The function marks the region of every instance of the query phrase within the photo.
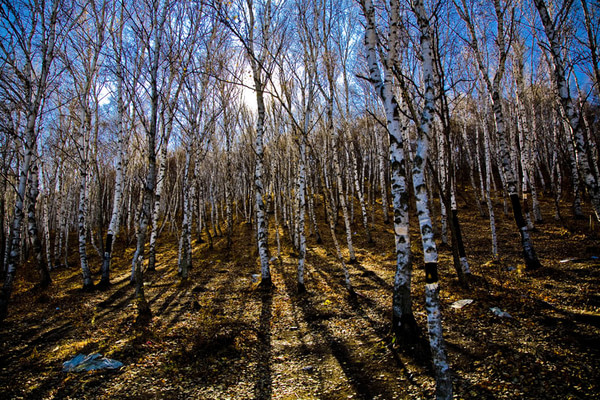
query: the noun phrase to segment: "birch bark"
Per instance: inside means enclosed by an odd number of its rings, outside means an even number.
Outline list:
[[[43,252],[39,229],[39,225],[36,216],[36,209],[39,193],[39,168],[38,166],[39,160],[34,160],[32,164],[30,172],[28,176],[28,184],[29,188],[28,193],[28,208],[27,212],[28,220],[28,231],[30,240],[31,240],[34,253],[34,256],[40,277],[40,287],[45,288],[51,284],[51,279],[47,263],[43,256]]]
[[[381,73],[378,61],[378,40],[376,30],[374,7],[371,0],[362,0],[361,4],[367,21],[364,42],[371,82],[384,107],[389,137],[389,155],[391,170],[391,190],[394,213],[395,252],[396,260],[396,271],[394,279],[392,329],[400,341],[413,341],[418,330],[412,310],[411,287],[412,269],[410,247],[409,222],[408,208],[409,204],[407,182],[407,175],[403,142],[403,127],[400,120],[400,108],[393,91],[391,72],[385,60],[381,63],[385,69],[385,76]]]
[[[546,36],[549,42],[554,65],[554,72],[555,82],[557,86],[560,102],[572,134],[576,155],[577,164],[587,187],[590,198],[597,220],[600,221],[600,188],[590,166],[587,154],[587,144],[585,138],[582,121],[576,110],[571,97],[568,83],[566,79],[565,67],[562,55],[562,47],[559,41],[559,35],[555,28],[555,25],[549,13],[544,0],[533,0],[545,30]]]
[[[183,217],[180,241],[180,249],[178,271],[182,280],[186,280],[188,277],[188,272],[192,262],[191,255],[191,210],[190,201],[194,195],[191,182],[190,170],[192,161],[193,149],[188,147],[185,158],[183,182]]]
[[[159,96],[158,87],[158,73],[161,51],[162,40],[168,7],[164,2],[154,4],[155,9],[151,11],[153,16],[152,25],[152,38],[148,38],[146,43],[150,64],[149,68],[150,78],[150,120],[146,130],[148,171],[142,193],[142,201],[139,219],[136,248],[132,261],[135,289],[135,298],[137,309],[137,321],[142,324],[148,322],[152,314],[145,297],[143,281],[143,263],[148,227],[151,218],[152,206],[156,182],[156,144]]]
[[[22,25],[10,25],[16,31],[11,33],[18,37],[41,32],[41,49],[23,48],[27,59],[24,66],[15,64],[9,66],[18,72],[17,76],[25,78],[24,87],[28,89],[25,95],[26,103],[26,124],[23,142],[25,153],[19,169],[18,183],[11,230],[9,239],[6,264],[6,272],[3,286],[0,292],[0,322],[4,320],[7,314],[8,303],[11,295],[18,261],[20,256],[21,234],[21,229],[24,216],[24,200],[26,193],[27,180],[36,144],[36,123],[41,107],[43,97],[45,93],[51,66],[55,56],[55,48],[60,0],[54,0],[49,6],[49,11],[42,7],[34,9],[34,14],[41,11],[42,15],[32,15],[33,20],[28,32]],[[33,58],[37,50],[41,59],[39,72],[31,69],[35,64]],[[14,14],[18,12],[7,2],[8,12]],[[11,60],[17,60],[7,53],[7,58]],[[31,47],[31,40],[27,43]]]
[[[101,279],[98,285],[100,289],[107,288],[110,284],[110,269],[112,254],[113,244],[119,229],[124,187],[124,166],[125,146],[123,138],[125,134],[124,127],[126,111],[125,109],[123,88],[124,80],[124,75],[122,63],[122,35],[124,23],[121,23],[117,30],[117,36],[113,40],[113,45],[116,56],[116,85],[117,107],[117,155],[115,177],[115,184],[111,217],[105,241],[103,260],[101,268]],[[121,21],[123,21],[124,3],[122,3],[120,14]]]
[[[261,286],[268,288],[272,286],[271,273],[269,263],[268,233],[267,218],[265,212],[263,174],[265,116],[266,112],[264,98],[265,87],[268,79],[268,73],[265,69],[265,64],[267,60],[269,44],[269,36],[272,18],[271,0],[268,0],[261,11],[262,19],[260,29],[262,33],[262,40],[260,44],[261,51],[256,51],[255,15],[254,4],[252,0],[247,0],[247,14],[248,12],[247,37],[240,37],[245,43],[245,48],[250,62],[257,104],[257,115],[254,148],[255,155],[254,176],[254,197],[255,203],[257,244],[260,262],[261,274]]]
[[[321,165],[321,173],[325,186],[324,205],[332,239],[336,252],[337,257],[341,264],[344,275],[344,280],[346,289],[350,295],[355,295],[354,290],[351,283],[348,269],[343,257],[337,236],[335,230],[335,223],[334,214],[331,205],[331,200],[333,196],[333,191],[328,177],[325,171],[325,167]]]
[[[344,223],[346,235],[346,239],[349,255],[349,263],[357,263],[352,237],[352,230],[346,195],[346,191],[344,188],[340,163],[339,156],[342,152],[340,147],[342,140],[337,129],[334,125],[333,113],[334,93],[334,77],[333,70],[331,69],[327,72],[329,84],[329,93],[327,97],[327,128],[330,133],[333,147],[332,158],[333,170],[335,177],[340,206]]]
[[[492,179],[493,179],[491,158],[490,141],[487,123],[484,119],[483,123],[484,153],[486,174],[485,183],[485,196],[488,209],[491,237],[491,249],[493,260],[498,260],[498,250],[495,217],[491,195],[492,191]]]
[[[470,45],[474,53],[481,76],[490,97],[495,120],[499,154],[502,164],[502,171],[501,176],[504,180],[504,187],[507,192],[511,202],[515,221],[520,233],[524,259],[527,269],[536,269],[541,266],[530,237],[528,228],[524,218],[517,188],[517,179],[513,167],[508,140],[508,135],[502,102],[500,86],[505,70],[508,48],[505,38],[504,24],[505,13],[510,9],[501,5],[501,0],[494,0],[494,7],[497,25],[497,35],[496,42],[499,52],[498,65],[492,81],[489,77],[487,66],[484,62],[482,54],[479,49],[478,41],[470,12],[465,0],[462,0],[462,9],[457,6],[457,10],[462,19],[466,22],[471,40]]]
[[[438,257],[436,245],[433,235],[433,229],[429,213],[428,199],[425,181],[425,167],[427,160],[428,139],[430,134],[435,108],[433,65],[433,53],[429,22],[429,17],[422,0],[414,0],[412,6],[419,26],[422,61],[424,92],[424,102],[417,140],[417,148],[414,156],[412,173],[418,219],[420,227],[425,266],[426,280],[425,294],[429,337],[430,344],[436,376],[436,399],[452,399],[452,384],[449,366],[447,362],[443,337],[437,266],[438,262]]]
[[[124,174],[125,148],[125,141],[123,140],[125,136],[124,127],[126,114],[123,89],[124,80],[123,61],[123,38],[125,3],[122,1],[119,13],[119,26],[113,31],[114,35],[112,36],[113,50],[116,57],[115,61],[116,71],[115,76],[116,80],[117,112],[117,155],[115,175],[115,187],[113,197],[113,205],[104,246],[104,253],[102,259],[101,276],[100,281],[97,285],[99,289],[104,289],[110,286],[110,265],[112,257],[113,244],[119,231],[124,184],[123,180]]]
[[[353,175],[353,180],[355,188],[361,209],[362,221],[365,232],[369,243],[373,243],[373,241],[369,227],[368,221],[368,217],[364,195],[360,182],[359,177],[357,164],[357,160],[355,155],[358,151],[358,145],[353,141],[354,154],[349,154]]]
[[[298,292],[301,293],[305,292],[304,273],[305,268],[306,250],[305,220],[306,198],[306,151],[307,133],[304,129],[300,134],[299,155],[298,178],[298,187],[299,205],[298,214],[299,236],[299,249],[297,276]],[[307,112],[305,118],[305,127],[307,128],[308,124],[310,121],[310,112]]]
[[[80,181],[79,190],[78,219],[78,248],[83,281],[83,290],[91,290],[93,287],[93,282],[87,256],[86,234],[87,232],[86,220],[87,212],[87,195],[88,165],[88,147],[84,132],[87,128],[87,112],[82,112],[85,116],[83,126],[81,127],[79,151],[83,153],[81,155],[79,177]]]

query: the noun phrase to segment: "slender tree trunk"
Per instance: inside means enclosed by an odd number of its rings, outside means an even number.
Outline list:
[[[452,251],[454,266],[460,283],[465,287],[469,285],[465,277],[470,275],[470,271],[463,240],[458,215],[455,192],[456,181],[455,172],[455,163],[452,150],[454,146],[452,140],[450,111],[448,105],[443,82],[445,77],[438,59],[437,83],[441,93],[439,97],[440,110],[439,114],[441,118],[442,135],[438,137],[438,144],[441,150],[440,154],[444,156],[441,163],[445,165],[446,177],[441,181],[445,183],[439,185],[441,203],[445,205],[445,209],[450,211],[450,231],[452,239]],[[437,47],[434,47],[436,58],[439,53]],[[438,46],[435,41],[433,46]]]
[[[489,134],[487,125],[487,121],[483,120],[484,152],[485,160],[486,176],[485,195],[488,208],[489,221],[490,225],[491,239],[492,244],[491,248],[492,252],[492,256],[494,260],[498,260],[498,250],[496,229],[495,220],[495,215],[493,207],[493,202],[491,197],[492,189],[493,172],[492,170],[491,155]]]
[[[52,258],[52,251],[50,233],[49,205],[48,207],[49,198],[47,194],[43,196],[42,214],[44,237],[45,248],[46,256],[46,261],[47,268],[50,272],[54,264]],[[43,180],[43,175],[41,177]]]
[[[322,171],[323,180],[325,183],[325,194],[323,197],[326,214],[329,225],[331,237],[335,248],[337,257],[341,264],[344,275],[345,286],[348,292],[351,296],[355,294],[351,283],[348,269],[343,257],[337,236],[335,230],[335,221],[333,211],[330,206],[333,193],[329,180],[325,172],[325,168],[322,166]]]
[[[254,190],[256,225],[257,244],[261,271],[261,286],[268,288],[272,287],[271,273],[269,263],[268,232],[268,225],[263,198],[264,194],[263,160],[264,156],[264,133],[266,108],[264,102],[264,91],[267,77],[264,69],[270,37],[269,32],[272,13],[270,0],[262,10],[264,19],[261,28],[263,34],[260,51],[255,48],[255,12],[253,3],[248,1],[248,28],[247,37],[243,38],[250,62],[257,104],[257,116],[254,149],[255,160],[254,171]]]
[[[158,222],[160,210],[161,197],[165,179],[166,171],[167,145],[167,140],[165,140],[161,147],[159,155],[159,169],[156,187],[156,191],[154,195],[154,201],[152,210],[151,225],[151,230],[148,254],[148,271],[155,271],[156,267],[156,242],[158,235]]]
[[[321,244],[322,240],[319,228],[317,222],[316,209],[315,205],[316,199],[315,201],[317,195],[311,185],[307,185],[307,189],[308,207],[310,216],[312,223],[313,229],[316,239],[316,244]]]
[[[446,156],[443,146],[440,146],[437,153],[439,154],[438,160],[438,172],[440,184],[440,192],[449,187],[450,183],[449,170],[448,172]],[[448,245],[448,221],[449,201],[444,201],[440,199],[441,241],[442,245]],[[430,180],[437,179],[433,175]],[[446,190],[446,195],[449,193]],[[435,218],[433,218],[434,222]]]
[[[541,223],[543,222],[538,195],[537,187],[535,183],[536,179],[535,179],[539,155],[537,139],[537,120],[535,111],[535,107],[533,105],[531,115],[532,131],[532,135],[529,148],[532,159],[529,164],[530,170],[529,174],[531,178],[531,186],[532,204],[534,219],[535,223]],[[539,174],[542,179],[542,188],[544,188],[543,174]]]
[[[392,329],[399,342],[414,342],[418,327],[413,315],[411,293],[412,264],[410,248],[409,221],[409,194],[407,186],[407,175],[401,123],[400,118],[400,108],[393,91],[390,69],[384,63],[385,73],[383,77],[379,68],[377,53],[377,38],[374,9],[371,0],[365,0],[361,2],[367,22],[364,41],[371,81],[384,106],[389,134],[389,155],[391,171],[391,190],[394,212],[395,253],[396,257],[396,271],[394,279]],[[390,40],[397,39],[397,32],[392,31]]]
[[[78,216],[78,248],[83,281],[83,290],[87,291],[92,290],[94,285],[89,266],[87,252],[87,228],[88,206],[88,196],[89,142],[86,134],[91,127],[91,116],[88,109],[82,109],[82,113],[79,142],[80,161],[79,174],[79,193]]]
[[[36,265],[40,276],[40,287],[45,288],[51,284],[51,279],[47,264],[43,256],[43,251],[38,226],[38,222],[36,218],[36,207],[39,194],[39,180],[38,161],[33,161],[31,167],[28,177],[28,183],[29,189],[27,193],[28,195],[28,208],[27,212],[28,220],[28,231],[30,239],[32,243]]]
[[[122,63],[122,33],[124,25],[122,23],[118,29],[115,45],[116,60],[117,118],[117,153],[113,201],[112,211],[108,229],[106,234],[102,266],[101,267],[101,279],[98,286],[101,289],[107,288],[110,284],[110,269],[113,246],[115,239],[119,229],[124,187],[124,166],[125,162],[124,139],[124,121],[126,113],[123,96],[124,97],[123,89],[124,79]],[[124,7],[121,7],[120,17],[123,18]]]
[[[0,280],[3,280],[5,276],[6,270],[7,243],[5,222],[6,212],[6,193],[7,181],[4,177],[0,178],[1,182],[0,193]],[[3,171],[5,171],[8,164],[9,166],[9,161],[5,155],[3,162]],[[7,139],[6,146],[7,151],[9,146],[9,142]]]
[[[529,231],[522,210],[517,189],[517,181],[512,167],[507,143],[505,135],[505,124],[500,97],[499,88],[493,90],[492,99],[493,107],[496,123],[496,128],[498,136],[503,169],[506,181],[506,189],[512,205],[514,217],[521,236],[521,240],[525,262],[528,269],[536,269],[541,266],[536,254],[529,235]]]
[[[300,132],[299,157],[298,189],[297,187],[299,201],[298,216],[299,238],[297,278],[298,292],[302,293],[306,291],[304,280],[304,275],[306,252],[305,218],[306,200],[306,151],[307,131]],[[306,118],[310,123],[310,116],[308,112]],[[304,127],[308,127],[306,123]]]
[[[149,164],[148,172],[143,190],[143,194],[142,207],[140,213],[140,219],[137,236],[136,250],[133,257],[132,264],[132,268],[134,272],[135,296],[138,321],[142,323],[147,321],[151,316],[151,310],[145,298],[143,282],[143,271],[142,271],[145,246],[149,221],[151,212],[152,200],[154,189],[155,179],[156,162],[154,137],[148,134]]]
[[[231,187],[233,184],[232,167],[230,149],[230,140],[228,132],[227,135],[226,139],[227,145],[225,157],[226,157],[226,168],[225,193],[226,213],[227,231],[227,248],[231,249],[233,242],[232,235],[233,237],[233,202],[231,190]]]
[[[83,282],[83,290],[91,290],[93,287],[93,282],[87,256],[86,236],[87,232],[86,227],[87,205],[87,160],[82,160],[82,165],[80,171],[80,187],[78,213],[78,246]]]
[[[255,81],[255,87],[257,99],[257,105],[258,113],[256,134],[255,141],[255,164],[254,183],[256,212],[257,230],[257,240],[261,269],[261,285],[268,288],[272,285],[268,251],[268,230],[264,206],[263,196],[264,192],[263,183],[263,159],[264,155],[263,144],[265,113],[265,108],[263,96],[263,87],[257,74],[261,74],[258,70],[258,66],[254,67]]]
[[[484,196],[483,182],[479,157],[478,159],[476,153],[474,158],[471,142],[468,137],[466,121],[463,121],[461,132],[466,151],[465,151],[469,173],[469,177],[479,212],[481,217],[485,217],[485,213],[483,208]],[[475,179],[475,171],[477,171],[480,185],[478,189]]]
[[[153,21],[155,25],[155,30],[152,42],[150,77],[150,102],[151,106],[149,126],[146,131],[148,164],[148,170],[142,194],[142,202],[139,217],[136,250],[133,257],[132,265],[135,288],[135,298],[137,309],[137,322],[143,324],[148,322],[152,315],[149,305],[145,297],[143,281],[143,261],[145,249],[148,227],[152,217],[152,207],[156,185],[156,145],[159,95],[158,88],[158,75],[162,38],[168,6],[161,3],[155,5],[160,8],[160,17],[156,9],[157,20]]]
[[[203,207],[204,212],[202,213],[203,215],[203,224],[205,228],[209,243],[209,249],[212,250],[214,245],[213,236],[210,231],[210,226],[208,222],[208,211],[206,211],[207,204],[204,204]]]
[[[421,115],[420,125],[418,131],[417,146],[413,162],[412,176],[423,249],[426,278],[426,285],[425,290],[428,327],[430,344],[436,376],[436,399],[452,399],[452,384],[449,367],[447,362],[442,331],[441,309],[439,299],[439,290],[437,266],[438,262],[437,248],[433,236],[433,229],[429,214],[428,197],[425,182],[425,167],[427,160],[428,141],[435,110],[432,44],[429,23],[429,18],[422,0],[414,0],[413,7],[419,25],[424,87],[424,105]]]
[[[278,193],[278,189],[276,189],[277,191],[275,195],[274,204],[274,213],[275,231],[277,250],[277,255],[278,259],[281,259],[281,245],[280,232],[279,211],[280,197]]]
[[[500,4],[500,0],[494,0],[494,8],[496,16],[496,26],[497,32],[496,43],[499,50],[499,59],[498,66],[492,82],[478,46],[477,37],[466,0],[462,0],[463,9],[457,8],[460,15],[466,22],[472,40],[471,45],[484,83],[490,96],[495,120],[499,154],[501,160],[504,183],[504,187],[511,201],[515,221],[520,234],[524,260],[528,269],[536,269],[541,266],[531,240],[528,228],[524,218],[517,186],[517,180],[511,157],[509,142],[509,133],[507,129],[502,102],[500,85],[504,74],[507,55],[507,49],[504,28],[504,15],[507,10]]]
[[[192,263],[191,252],[191,220],[192,210],[190,202],[194,195],[193,190],[193,186],[191,183],[190,165],[192,161],[193,150],[189,148],[186,154],[184,170],[183,185],[183,218],[180,241],[181,244],[180,249],[178,271],[182,280],[186,280],[188,277],[188,273]]]
[[[550,176],[552,189],[554,194],[555,213],[554,218],[557,221],[561,219],[560,208],[560,200],[562,192],[562,176],[559,162],[558,161],[558,153],[559,131],[557,128],[557,121],[555,109],[552,115],[552,126],[553,138],[552,142],[551,167]]]
[[[594,175],[590,166],[587,154],[587,145],[584,134],[582,120],[576,111],[572,100],[566,76],[564,62],[562,56],[562,47],[559,41],[559,37],[554,24],[549,14],[544,0],[533,0],[537,9],[544,27],[546,35],[550,44],[550,49],[554,63],[554,74],[561,106],[568,121],[573,138],[576,155],[576,159],[582,176],[587,187],[589,195],[597,220],[600,221],[600,188],[597,179]],[[597,63],[594,67],[597,69]]]
[[[526,98],[527,100],[523,79],[523,71],[524,67],[523,60],[523,47],[522,43],[515,43],[515,69],[514,73],[517,86],[516,96],[517,110],[517,121],[518,137],[520,152],[520,162],[522,174],[521,187],[522,185],[523,208],[528,229],[534,229],[529,206],[528,197],[531,193],[533,184],[531,171],[532,157],[530,147],[532,133],[529,127],[529,115],[525,106]]]
[[[364,197],[364,193],[362,190],[358,172],[357,161],[355,157],[350,153],[349,158],[352,164],[353,178],[355,188],[361,209],[362,219],[363,225],[367,239],[369,243],[373,243],[373,241],[369,227],[368,222],[368,216]],[[354,151],[357,152],[359,147],[354,143]]]
[[[340,146],[341,139],[337,131],[333,125],[333,89],[331,86],[328,101],[327,110],[328,126],[328,130],[332,136],[333,144],[332,161],[337,187],[340,205],[344,222],[346,234],[346,238],[349,255],[349,263],[354,263],[357,261],[354,249],[352,237],[352,230],[346,196],[346,192],[344,189],[342,175],[340,167],[339,156],[341,152]],[[333,85],[332,81],[329,85]]]
[[[58,19],[59,1],[54,1],[51,7],[50,18],[42,19],[43,28],[46,33],[42,38],[40,57],[42,61],[38,79],[27,81],[27,90],[26,125],[24,135],[24,144],[25,152],[22,164],[18,167],[19,175],[15,203],[6,264],[6,272],[3,286],[0,292],[0,323],[4,320],[7,314],[8,303],[11,295],[18,261],[20,257],[21,235],[22,224],[24,217],[24,201],[29,171],[36,146],[36,121],[40,111],[43,96],[44,96],[51,65],[54,57],[54,50],[56,38],[56,27]],[[34,76],[30,70],[32,60],[30,59],[21,75],[25,77]],[[31,51],[26,56],[31,57]]]
[[[33,156],[33,149],[32,147],[35,143],[35,135],[34,130],[35,118],[31,115],[28,120],[28,140],[25,145],[25,154],[19,169],[19,183],[16,196],[13,221],[9,236],[9,249],[7,253],[6,272],[4,282],[0,296],[0,322],[3,321],[7,314],[7,308],[13,286],[17,264],[19,261],[21,246],[21,234],[22,224],[24,217],[24,200],[26,193],[27,178],[32,160]]]
[[[558,119],[557,117],[557,122],[562,124],[564,128],[564,139],[567,145],[567,151],[569,159],[570,173],[571,183],[573,187],[573,204],[572,202],[573,215],[575,219],[583,219],[584,216],[582,208],[581,191],[581,186],[579,173],[577,165],[577,157],[570,132],[570,128],[564,119]],[[560,110],[559,114],[563,117],[564,111]]]
[[[61,252],[64,252],[63,257],[63,263],[65,267],[68,267],[68,260],[69,238],[69,221],[71,216],[69,200],[70,196],[70,190],[67,189],[66,195],[62,197],[62,212],[61,231],[60,235],[61,241]]]
[[[386,178],[385,159],[384,144],[384,140],[382,137],[381,142],[381,146],[377,146],[378,149],[377,152],[379,156],[379,175],[381,195],[383,216],[384,223],[387,224],[389,223],[389,208],[387,196]]]
[[[114,241],[118,232],[120,223],[121,209],[123,201],[123,155],[124,157],[122,138],[122,130],[119,129],[116,171],[112,213],[106,236],[104,250],[102,267],[101,268],[101,279],[98,285],[100,289],[110,286],[110,269],[112,253]]]

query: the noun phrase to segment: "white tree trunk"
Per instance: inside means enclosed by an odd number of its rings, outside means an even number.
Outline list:
[[[487,125],[487,121],[483,120],[484,149],[486,176],[485,195],[488,208],[492,247],[491,245],[493,259],[498,260],[498,250],[496,229],[495,220],[495,215],[493,207],[493,202],[491,197],[492,189],[491,191],[493,177],[492,168],[490,144],[489,134]]]
[[[167,140],[165,140],[159,151],[159,162],[158,160],[159,167],[158,176],[156,182],[156,188],[154,196],[154,201],[152,209],[151,224],[151,231],[149,243],[148,258],[148,270],[153,271],[156,267],[156,242],[158,235],[158,223],[160,208],[162,192],[164,185],[166,170],[167,148]]]
[[[263,183],[263,159],[264,155],[263,144],[263,138],[265,114],[265,109],[263,97],[262,84],[256,83],[256,92],[258,108],[258,113],[255,143],[256,160],[254,178],[255,199],[257,230],[257,240],[261,269],[261,283],[266,286],[271,286],[271,275],[269,263],[268,244],[268,229],[264,206],[263,196],[264,192]]]
[[[55,1],[49,6],[51,10],[48,18],[39,19],[39,15],[32,16],[43,24],[41,28],[46,34],[42,35],[40,52],[36,55],[32,54],[37,50],[29,47],[23,49],[27,58],[24,69],[18,72],[26,81],[24,86],[28,88],[25,94],[27,102],[26,107],[26,125],[24,135],[24,143],[25,153],[22,161],[18,169],[19,173],[13,217],[12,228],[8,244],[5,279],[0,295],[0,323],[6,317],[8,303],[12,290],[18,261],[20,257],[21,235],[22,224],[24,217],[24,200],[26,193],[27,178],[36,146],[36,121],[40,112],[43,97],[45,92],[51,65],[55,56],[54,52],[58,21],[59,1]],[[41,63],[41,69],[34,73],[31,69],[34,55]],[[10,25],[16,30],[15,34],[29,35],[29,32],[20,30],[24,28],[20,24]],[[35,11],[47,12],[44,7],[36,7]],[[34,23],[31,34],[41,27]],[[31,46],[31,40],[26,44]]]
[[[304,274],[306,253],[305,217],[306,201],[306,151],[307,131],[300,132],[298,179],[298,188],[297,188],[299,200],[298,218],[299,238],[297,278],[298,290],[300,293],[305,292]],[[307,113],[306,119],[310,122],[310,113]],[[306,128],[309,124],[304,124]]]
[[[445,347],[442,332],[441,309],[439,301],[439,288],[437,272],[438,257],[436,245],[433,236],[433,227],[429,214],[428,197],[425,182],[425,168],[427,160],[428,142],[435,110],[433,64],[429,19],[422,0],[414,0],[413,7],[421,34],[420,40],[421,48],[424,90],[424,102],[418,134],[416,151],[414,156],[412,173],[417,212],[421,234],[425,266],[426,280],[426,286],[425,290],[428,327],[430,344],[436,376],[436,399],[452,399],[452,384],[449,367],[446,358]]]
[[[596,178],[592,172],[587,155],[587,145],[584,134],[582,121],[576,111],[570,94],[570,90],[566,78],[565,68],[562,56],[562,47],[559,41],[559,36],[555,29],[554,24],[549,14],[544,0],[534,0],[537,9],[545,29],[546,35],[550,44],[550,48],[554,63],[554,73],[561,105],[570,127],[572,133],[578,166],[588,190],[589,196],[598,221],[600,221],[600,187]]]
[[[462,0],[463,9],[456,7],[462,19],[466,21],[471,39],[471,46],[474,53],[481,76],[490,97],[495,120],[499,154],[502,166],[501,176],[504,180],[504,187],[511,201],[515,221],[520,234],[524,260],[528,269],[536,269],[541,266],[531,240],[522,210],[517,187],[517,180],[511,157],[511,148],[509,144],[509,133],[507,129],[503,107],[500,87],[504,73],[507,54],[506,40],[504,29],[504,16],[508,9],[501,5],[500,0],[494,0],[494,9],[496,16],[496,44],[499,50],[499,57],[498,66],[493,79],[491,80],[478,45],[478,40],[471,17],[471,12],[466,4],[466,0]]]
[[[0,295],[0,321],[3,321],[7,313],[7,307],[11,292],[15,276],[16,269],[20,254],[21,246],[21,231],[24,214],[23,208],[26,189],[27,179],[33,156],[32,144],[35,144],[34,126],[35,118],[28,118],[28,130],[30,133],[26,142],[25,149],[25,154],[19,170],[19,183],[16,195],[13,220],[9,236],[6,266],[6,271],[4,283]]]
[[[91,290],[93,287],[93,282],[90,271],[87,256],[86,235],[87,231],[86,226],[87,204],[87,161],[82,159],[82,164],[80,168],[80,187],[78,213],[78,248],[83,281],[83,290]]]
[[[485,213],[482,206],[484,195],[483,183],[480,165],[480,161],[477,156],[473,157],[471,142],[468,137],[467,132],[466,120],[463,122],[461,132],[464,144],[466,148],[465,154],[469,171],[469,177],[479,212],[481,217],[485,217]],[[480,185],[478,189],[475,179],[475,171],[477,171]]]
[[[321,169],[322,174],[325,185],[324,205],[332,239],[336,252],[337,257],[341,264],[343,270],[345,286],[347,290],[351,295],[355,293],[351,283],[348,269],[343,257],[339,243],[335,231],[335,221],[333,211],[331,208],[331,200],[333,197],[333,191],[323,165]]]
[[[368,217],[364,195],[361,184],[359,178],[357,163],[356,157],[352,154],[348,155],[352,165],[353,176],[353,180],[355,188],[361,209],[362,220],[368,242],[372,243],[373,241],[369,227],[368,221]],[[355,144],[354,147],[354,151],[356,152],[359,150]]]
[[[124,187],[124,164],[126,164],[125,156],[124,127],[126,111],[125,109],[123,88],[124,80],[122,62],[122,34],[124,23],[122,23],[117,30],[117,36],[114,42],[116,57],[116,67],[117,111],[117,154],[112,212],[106,236],[101,271],[101,279],[98,286],[103,289],[110,285],[110,269],[113,245],[119,229]],[[121,7],[120,17],[123,18],[124,7]]]
[[[28,183],[29,189],[27,192],[27,209],[28,225],[27,229],[34,253],[34,257],[40,277],[40,285],[44,288],[50,284],[51,280],[47,265],[43,255],[42,244],[39,235],[40,235],[36,213],[36,207],[39,194],[39,172],[38,161],[33,161],[31,167],[28,177]]]
[[[383,143],[385,139],[381,138],[381,146],[377,145],[377,152],[379,160],[379,175],[382,206],[383,215],[384,223],[388,224],[389,220],[389,208],[387,196],[386,179],[385,158],[384,145]],[[381,135],[377,135],[378,137]]]
[[[50,233],[50,224],[49,201],[49,197],[46,189],[46,193],[43,192],[42,207],[42,214],[44,237],[45,248],[46,256],[46,261],[47,269],[51,270],[53,265],[52,260],[52,253]],[[44,182],[43,165],[40,169],[40,181]]]
[[[352,230],[346,195],[344,188],[341,170],[340,167],[339,154],[341,154],[341,139],[333,124],[333,103],[334,99],[333,88],[330,87],[330,92],[327,100],[328,104],[327,106],[328,130],[331,135],[333,143],[332,161],[339,199],[343,219],[346,233],[346,238],[349,255],[349,262],[354,263],[357,261],[354,249],[352,237]],[[333,86],[333,81],[329,83]]]
[[[180,240],[178,271],[182,280],[186,280],[192,263],[191,252],[191,223],[192,213],[191,200],[195,194],[193,190],[194,186],[191,181],[190,166],[192,159],[193,150],[188,147],[185,160],[183,183],[183,217]]]
[[[391,190],[394,213],[395,254],[396,258],[396,271],[394,280],[392,328],[399,340],[413,340],[416,329],[416,323],[412,310],[411,288],[412,268],[410,247],[409,220],[408,208],[409,204],[407,182],[407,175],[400,117],[400,108],[393,91],[390,69],[384,64],[386,74],[382,77],[377,56],[378,50],[374,8],[371,0],[362,0],[362,6],[367,22],[365,34],[365,48],[371,81],[384,107],[389,135],[389,155],[391,171]],[[380,162],[380,172],[383,171],[383,166]],[[381,182],[382,186],[385,180]]]

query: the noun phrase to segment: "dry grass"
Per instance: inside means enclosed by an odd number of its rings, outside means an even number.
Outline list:
[[[194,265],[187,283],[182,284],[176,274],[176,238],[160,237],[157,272],[146,275],[145,291],[154,316],[148,327],[134,326],[133,288],[127,282],[132,248],[116,247],[112,287],[106,292],[82,293],[76,256],[71,259],[72,267],[53,271],[54,284],[42,294],[34,288],[35,275],[25,268],[21,272],[7,321],[0,329],[0,398],[141,398],[262,399],[431,398],[435,388],[429,365],[417,354],[407,352],[388,334],[394,269],[392,226],[378,223],[374,231],[375,244],[366,243],[357,218],[355,242],[359,264],[349,266],[358,297],[348,297],[343,286],[343,274],[324,224],[320,230],[325,242],[319,246],[309,237],[306,280],[308,293],[297,296],[295,281],[296,258],[285,239],[281,258],[272,264],[274,291],[257,291],[250,276],[259,270],[250,227],[237,224],[233,248],[227,251],[224,238],[216,238],[213,251],[204,243],[194,245]],[[454,277],[449,249],[440,248],[441,294],[449,359],[453,372],[456,397],[465,399],[530,398],[595,398],[599,392],[600,306],[598,260],[560,263],[560,259],[600,256],[599,230],[589,231],[588,221],[572,221],[558,224],[551,220],[550,209],[544,209],[546,222],[533,237],[544,268],[528,274],[520,270],[519,239],[512,221],[497,211],[501,261],[490,264],[489,227],[472,206],[460,209],[464,238],[475,279],[471,290],[460,287]],[[62,374],[61,363],[78,353],[98,352],[125,363],[121,370]],[[423,282],[418,241],[414,235],[415,270],[413,281],[416,319],[425,330]],[[499,307],[514,316],[510,320],[493,316],[489,307]],[[449,308],[453,301],[468,298],[475,301],[461,310]],[[99,260],[91,259],[91,265],[99,267]]]

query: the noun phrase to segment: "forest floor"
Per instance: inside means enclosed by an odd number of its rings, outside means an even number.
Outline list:
[[[0,399],[159,399],[433,399],[435,382],[426,358],[405,349],[390,336],[391,294],[395,266],[392,225],[376,224],[373,245],[366,242],[357,218],[355,244],[359,263],[348,266],[357,297],[348,297],[343,285],[343,274],[325,225],[320,228],[325,243],[317,246],[313,236],[308,239],[306,294],[296,294],[296,258],[282,230],[282,256],[271,264],[274,287],[271,291],[257,289],[252,276],[260,271],[251,228],[243,224],[236,225],[233,249],[226,250],[224,237],[216,238],[212,251],[205,242],[194,244],[194,266],[188,281],[182,284],[176,274],[177,240],[165,231],[159,241],[156,272],[146,274],[145,292],[154,316],[145,328],[134,324],[133,288],[128,284],[132,247],[117,243],[110,290],[103,292],[83,293],[75,248],[69,266],[54,270],[52,287],[42,291],[34,287],[35,274],[28,265],[21,269],[7,319],[0,329]],[[503,215],[501,204],[496,209],[501,260],[491,263],[488,219],[480,217],[474,204],[461,208],[461,226],[474,279],[469,290],[458,285],[449,248],[440,246],[440,292],[448,357],[452,371],[455,399],[591,399],[600,397],[600,260],[600,235],[598,225],[591,227],[589,220],[554,222],[549,203],[544,203],[544,222],[532,236],[543,268],[532,272],[523,271],[519,237],[512,219]],[[97,353],[125,363],[119,370],[81,373],[62,373],[62,363],[79,353]],[[413,280],[414,309],[418,323],[426,331],[423,272],[417,232],[413,226],[414,275]],[[474,302],[459,309],[450,306],[463,298]],[[511,317],[498,317],[490,310],[493,306],[509,313]],[[274,230],[270,237],[272,255],[276,253]],[[98,258],[90,261],[97,272]],[[345,241],[340,222],[339,239]],[[563,215],[571,215],[566,204]]]

